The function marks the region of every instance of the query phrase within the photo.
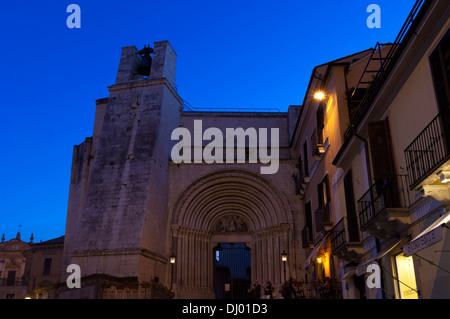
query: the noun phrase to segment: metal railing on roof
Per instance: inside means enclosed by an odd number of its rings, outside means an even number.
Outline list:
[[[194,107],[190,104],[187,101],[183,100],[182,109],[185,112],[263,112],[280,113],[281,111],[277,108],[200,108]]]
[[[353,110],[350,110],[350,123],[344,134],[344,139],[348,139],[352,136],[353,132],[358,126],[368,111],[375,97],[398,59],[402,51],[398,49],[404,44],[403,41],[407,35],[410,28],[416,20],[419,13],[425,4],[429,5],[430,1],[426,0],[417,0],[407,18],[398,35],[393,43],[383,44],[377,43],[374,48],[364,71],[355,90],[352,93],[352,97],[350,97],[349,102],[357,96],[358,94],[357,88],[362,88],[364,93],[360,96]],[[380,60],[380,66],[377,70],[369,69],[369,65],[375,60]],[[386,45],[390,45],[390,49],[384,57],[382,56],[381,49]],[[374,80],[368,81],[366,77],[369,72]],[[378,51],[378,55],[374,54]]]

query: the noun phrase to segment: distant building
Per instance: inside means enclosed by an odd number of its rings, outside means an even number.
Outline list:
[[[64,236],[37,243],[33,243],[28,251],[24,252],[24,255],[26,259],[26,266],[25,270],[26,278],[28,278],[28,296],[34,299],[53,299],[53,286],[60,282],[61,272],[65,272],[65,269],[61,268],[62,255],[64,243]]]
[[[3,234],[0,245],[0,299],[22,299],[26,297],[28,290],[28,279],[25,274],[26,268],[26,259],[24,255],[25,252],[31,249],[32,240],[28,243],[22,241],[20,232],[18,232],[16,237],[6,242]]]
[[[56,288],[60,285],[61,270],[65,272],[65,269],[61,269],[62,254],[64,245],[64,236],[37,243],[33,243],[33,233],[28,243],[21,240],[20,232],[18,232],[16,237],[6,242],[4,235],[0,244],[0,299],[21,299],[25,298],[38,299],[51,299],[55,297]]]

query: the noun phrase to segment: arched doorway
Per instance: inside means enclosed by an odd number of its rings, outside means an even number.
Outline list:
[[[170,240],[171,244],[170,253],[177,255],[177,262],[174,274],[174,288],[177,298],[216,298],[214,260],[218,244],[245,244],[250,254],[250,280],[262,282],[269,279],[277,288],[283,281],[283,267],[280,256],[283,249],[293,257],[295,253],[293,238],[293,221],[290,207],[284,195],[267,180],[256,174],[244,171],[226,171],[211,173],[193,182],[178,198],[170,210],[171,217]],[[286,267],[288,276],[294,275],[291,258]]]
[[[250,248],[244,243],[219,243],[214,249],[214,272],[213,270],[215,298],[218,299],[248,299],[249,297],[248,289],[251,283],[251,259]]]

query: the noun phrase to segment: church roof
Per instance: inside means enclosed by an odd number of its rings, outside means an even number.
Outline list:
[[[62,236],[48,240],[37,243],[32,244],[32,246],[44,245],[59,244],[64,244],[64,240],[65,236],[64,235]]]

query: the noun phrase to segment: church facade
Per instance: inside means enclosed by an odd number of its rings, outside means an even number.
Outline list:
[[[245,244],[251,255],[249,280],[270,281],[277,287],[284,281],[284,276],[297,278],[302,275],[300,266],[304,259],[299,246],[303,218],[291,175],[295,173],[297,163],[289,148],[290,137],[299,107],[293,106],[291,112],[207,112],[183,110],[183,101],[176,91],[175,81],[176,55],[168,41],[154,43],[149,76],[141,75],[136,71],[144,58],[135,47],[123,48],[115,85],[109,86],[110,96],[97,102],[93,136],[74,148],[66,233],[65,262],[79,265],[83,275],[104,274],[119,277],[137,277],[139,282],[160,282],[172,287],[179,298],[215,298],[215,264],[218,244]],[[232,162],[195,163],[187,161],[176,163],[170,159],[177,140],[172,140],[172,132],[178,128],[185,128],[194,133],[194,122],[201,120],[203,131],[213,127],[225,133],[229,128],[248,130],[277,129],[277,171],[273,174],[261,175],[261,167],[270,165],[252,161],[248,156],[241,159],[236,156]],[[253,150],[249,136],[240,151]],[[289,257],[285,265],[281,260],[283,250]],[[176,262],[171,266],[169,256],[176,256]],[[205,148],[209,141],[203,141],[199,148]],[[270,149],[273,138],[267,135]],[[236,142],[236,155],[239,149]]]

